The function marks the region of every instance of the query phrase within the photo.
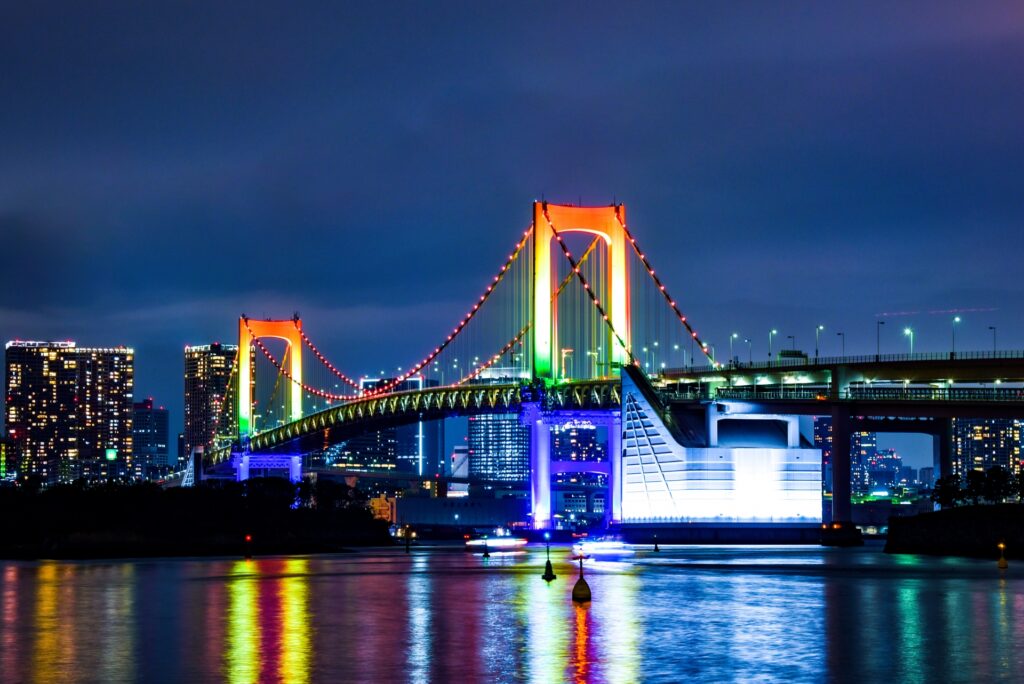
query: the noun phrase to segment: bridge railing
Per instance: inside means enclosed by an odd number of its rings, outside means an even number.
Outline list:
[[[875,363],[975,360],[1024,360],[1024,350],[989,350],[983,351],[932,352],[908,354],[877,354],[846,356],[825,356],[801,358],[786,358],[767,361],[726,363],[720,369],[708,365],[694,365],[664,369],[661,374],[709,373],[740,370],[763,370]]]
[[[890,387],[864,387],[854,386],[843,392],[843,398],[852,399],[884,400],[933,401],[966,401],[1019,402],[1024,401],[1024,388],[1002,388],[994,387],[986,388]]]
[[[871,386],[852,386],[840,392],[840,399],[849,400],[943,401],[984,402],[1024,402],[1024,387],[1013,387],[1009,388],[993,387],[986,388]],[[718,388],[714,398],[724,400],[826,400],[830,398],[829,386],[780,387],[776,386],[763,387],[747,386],[748,387]],[[697,399],[710,399],[709,393],[669,393],[670,398],[678,400]]]

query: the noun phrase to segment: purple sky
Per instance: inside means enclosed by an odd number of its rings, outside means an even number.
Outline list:
[[[768,328],[777,327],[806,348],[817,322],[847,333],[848,352],[873,350],[875,317],[890,312],[886,349],[903,350],[897,326],[915,325],[917,350],[946,350],[949,310],[963,310],[962,348],[988,348],[995,324],[1003,347],[1023,348],[1021,260],[1024,250],[1024,7],[1018,3],[731,3],[723,9],[691,3],[363,3],[187,3],[48,3],[10,4],[0,26],[0,338],[74,338],[84,344],[130,344],[137,349],[138,392],[173,408],[175,430],[180,423],[182,346],[232,337],[237,314],[284,317],[299,309],[312,338],[351,373],[409,363],[433,345],[496,269],[540,194],[554,201],[627,202],[633,229],[684,309],[706,337],[722,345],[733,330],[755,339],[755,355],[764,355]]]

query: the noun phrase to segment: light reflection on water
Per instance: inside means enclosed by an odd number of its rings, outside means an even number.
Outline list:
[[[618,682],[651,681],[1021,681],[1024,671],[1024,565],[1001,575],[990,561],[885,556],[875,548],[853,550],[783,547],[683,547],[586,562],[594,603],[580,608],[568,600],[577,572],[563,547],[553,551],[558,581],[542,582],[544,548],[484,558],[454,549],[419,549],[410,555],[390,550],[320,557],[102,562],[0,562],[0,678],[4,681],[318,681],[431,682],[437,681]]]

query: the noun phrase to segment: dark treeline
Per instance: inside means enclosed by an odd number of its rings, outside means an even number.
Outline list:
[[[945,508],[966,504],[977,505],[983,503],[995,504],[1004,502],[1014,497],[1024,502],[1024,474],[1016,478],[1009,470],[999,466],[994,466],[985,471],[972,470],[967,472],[966,477],[962,477],[958,474],[952,474],[939,478],[936,482],[930,499]]]
[[[295,484],[280,478],[258,478],[242,483],[216,482],[193,488],[163,489],[152,483],[131,484],[78,483],[42,489],[30,486],[0,489],[0,518],[6,522],[0,540],[0,556],[8,558],[79,558],[196,555],[231,555],[281,553],[308,553],[341,551],[347,546],[391,543],[386,522],[375,520],[368,509],[364,495],[342,483],[325,480]]]

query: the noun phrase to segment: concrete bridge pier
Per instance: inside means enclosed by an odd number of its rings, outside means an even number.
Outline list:
[[[832,411],[832,490],[833,494],[832,511],[832,523],[852,523],[851,488],[851,417],[848,409],[839,405],[834,405]]]
[[[951,418],[936,418],[937,429],[933,437],[933,447],[935,474],[936,479],[952,474],[952,466],[953,458],[952,449],[953,435]]]

